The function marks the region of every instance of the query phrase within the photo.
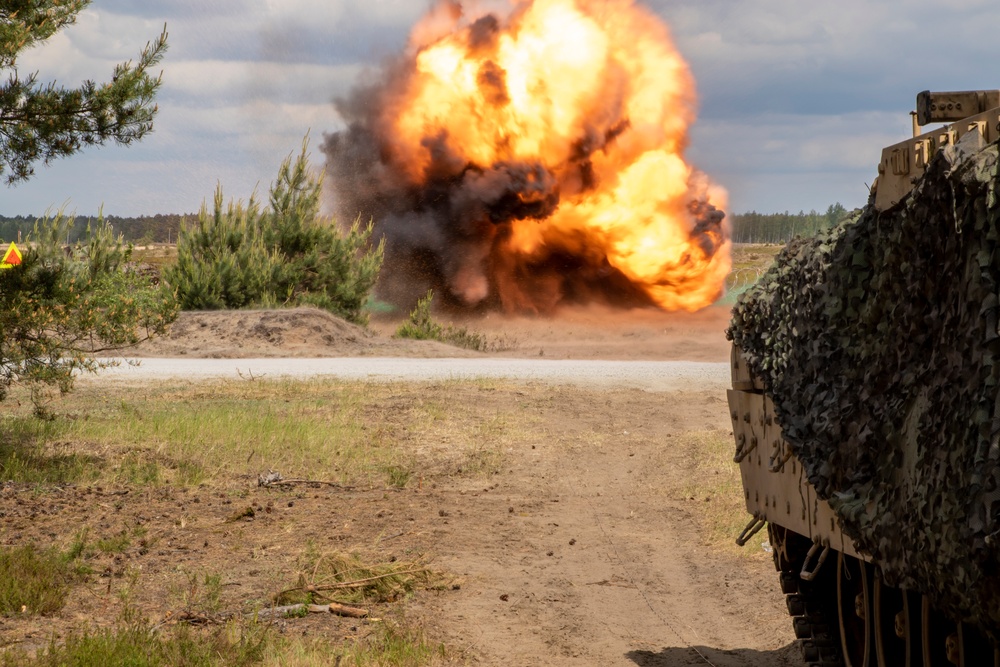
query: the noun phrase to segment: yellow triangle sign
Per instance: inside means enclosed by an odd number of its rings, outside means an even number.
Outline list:
[[[0,264],[0,268],[5,269],[22,264],[22,257],[21,253],[13,241],[11,242]]]

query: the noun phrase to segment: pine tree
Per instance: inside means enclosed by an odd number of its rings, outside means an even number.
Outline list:
[[[22,79],[17,68],[17,57],[25,50],[42,42],[74,22],[79,12],[90,4],[90,0],[0,0],[0,70],[8,79],[0,85],[0,171],[9,185],[30,178],[38,161],[47,164],[55,159],[71,155],[88,145],[102,145],[109,141],[127,146],[152,131],[156,107],[154,97],[161,83],[160,75],[153,76],[149,70],[161,61],[166,49],[167,31],[145,46],[135,63],[130,61],[117,65],[110,81],[102,84],[87,80],[79,88],[65,88],[52,83],[40,83],[34,72]]]
[[[262,209],[253,196],[246,205],[241,200],[224,207],[222,188],[217,188],[212,210],[202,206],[196,225],[182,228],[178,241],[178,262],[164,272],[164,278],[176,292],[182,309],[190,310],[310,305],[327,310],[350,321],[363,324],[367,321],[366,305],[382,264],[385,245],[371,243],[372,225],[362,226],[358,220],[345,231],[320,214],[321,179],[310,176],[305,142],[301,152],[294,161],[290,155],[281,165],[278,177],[269,192],[269,205]]]
[[[108,364],[93,355],[121,349],[162,331],[177,313],[173,295],[127,268],[131,250],[101,217],[94,229],[88,228],[84,243],[65,244],[75,221],[61,213],[37,222],[23,249],[23,263],[0,272],[0,401],[14,383],[26,383],[34,389],[51,385],[67,392],[77,371],[95,371]],[[166,31],[145,46],[137,62],[118,64],[109,83],[84,82],[78,89],[39,83],[35,73],[22,79],[18,70],[18,54],[44,41],[72,23],[91,0],[0,0],[0,72],[7,80],[0,84],[0,173],[10,185],[30,178],[37,162],[45,163],[77,152],[84,146],[114,142],[127,145],[149,133],[157,110],[153,100],[161,79],[148,71],[160,61],[166,49]]]
[[[0,402],[4,399],[10,386],[16,383],[26,383],[33,388],[53,385],[68,392],[78,371],[97,371],[110,363],[93,356],[126,348],[163,331],[176,315],[176,302],[169,290],[155,285],[129,268],[131,249],[100,216],[94,228],[88,228],[86,241],[67,246],[64,242],[72,219],[60,213],[37,222],[28,242],[23,245],[23,259],[20,265],[0,271]]]

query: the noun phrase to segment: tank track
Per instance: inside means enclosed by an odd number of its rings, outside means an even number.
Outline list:
[[[801,579],[800,573],[811,543],[806,539],[779,526],[768,524],[768,531],[781,589],[786,596],[786,604],[805,663],[809,667],[843,667],[837,618],[836,568],[827,563],[812,582]]]

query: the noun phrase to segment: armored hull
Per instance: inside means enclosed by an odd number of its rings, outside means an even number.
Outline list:
[[[784,249],[769,272],[736,305],[728,335],[733,341],[734,388],[729,399],[751,524],[747,533],[767,524],[782,582],[809,665],[1000,665],[995,640],[1000,634],[1000,221],[998,190],[1000,109],[977,110],[977,114],[884,150],[877,187],[866,208],[817,238],[795,240]]]

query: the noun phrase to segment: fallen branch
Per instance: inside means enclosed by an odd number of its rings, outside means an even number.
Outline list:
[[[320,480],[316,480],[292,478],[293,479],[283,479],[278,481],[265,483],[260,485],[265,487],[272,486],[290,486],[300,484],[308,484],[325,485],[348,490],[356,488],[352,486],[346,486],[336,482]]]
[[[369,617],[366,609],[333,602],[328,604],[295,604],[268,608],[257,611],[256,615],[258,619],[294,617],[303,613],[327,613],[344,617],[359,618]],[[218,625],[236,617],[246,617],[245,613],[232,611],[210,614],[187,611],[183,611],[175,615],[168,612],[162,622],[156,625],[154,630],[166,624],[181,623],[193,625]]]
[[[313,480],[301,478],[285,478],[278,472],[270,469],[267,474],[258,474],[258,487],[286,486],[291,486],[299,484],[305,484],[326,485],[338,488],[347,489],[352,489],[355,487],[345,486],[336,482],[320,480]]]
[[[304,611],[308,613],[328,613],[340,616],[355,618],[363,618],[368,616],[368,610],[332,602],[322,605],[302,603],[269,608],[260,610],[257,614],[258,618],[277,617],[286,617],[300,613]]]

